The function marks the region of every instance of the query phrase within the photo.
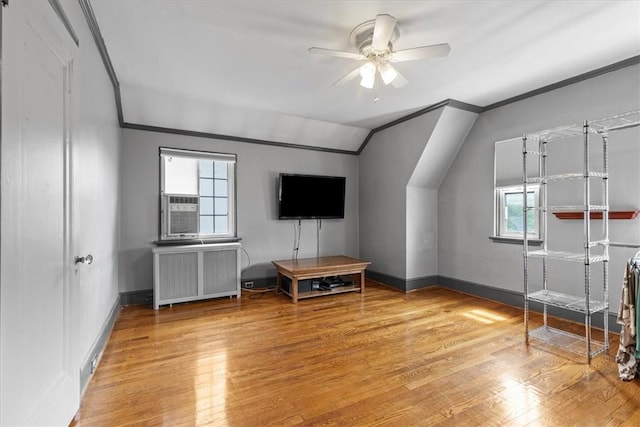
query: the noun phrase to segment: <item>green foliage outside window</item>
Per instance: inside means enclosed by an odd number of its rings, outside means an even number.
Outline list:
[[[522,233],[523,231],[523,202],[522,193],[508,193],[504,195],[506,214],[506,231]],[[529,210],[527,213],[527,228],[530,233],[535,229],[535,211]],[[535,202],[535,192],[527,192],[527,206],[534,206]]]

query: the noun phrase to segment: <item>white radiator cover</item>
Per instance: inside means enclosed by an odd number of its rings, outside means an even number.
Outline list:
[[[167,300],[185,297],[193,297],[198,295],[198,252],[189,252],[187,253],[168,253],[159,255],[159,272],[158,293],[163,300]]]
[[[154,263],[154,308],[158,309],[160,305],[226,296],[235,296],[239,298],[241,294],[240,279],[240,243],[232,243],[168,246],[155,247],[153,251]]]

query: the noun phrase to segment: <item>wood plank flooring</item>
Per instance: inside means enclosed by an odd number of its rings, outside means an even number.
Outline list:
[[[350,293],[305,300],[294,306],[286,295],[244,293],[242,299],[219,299],[165,307],[155,312],[151,306],[127,306],[122,309],[101,361],[89,385],[73,425],[84,426],[164,425],[261,426],[358,426],[502,425],[587,426],[640,425],[640,381],[626,382],[619,380],[614,357],[618,337],[614,335],[610,354],[597,356],[589,367],[581,357],[534,341],[525,345],[522,310],[437,287],[404,294],[367,281],[366,294]],[[580,333],[581,325],[564,324]],[[540,316],[532,316],[532,324],[540,324]]]

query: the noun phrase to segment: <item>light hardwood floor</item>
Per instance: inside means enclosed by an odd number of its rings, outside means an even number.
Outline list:
[[[625,383],[618,379],[614,358],[618,337],[614,335],[610,355],[598,355],[588,367],[583,358],[533,341],[527,346],[524,342],[522,310],[437,287],[405,294],[368,282],[365,294],[353,293],[304,300],[295,306],[287,296],[268,293],[259,298],[223,299],[176,305],[155,311],[149,306],[127,306],[122,309],[97,371],[90,382],[74,425],[85,426],[163,425],[262,426],[313,426],[542,425],[569,426],[640,425],[640,380]],[[532,323],[539,324],[539,316],[532,316]],[[580,332],[580,325],[568,325]]]

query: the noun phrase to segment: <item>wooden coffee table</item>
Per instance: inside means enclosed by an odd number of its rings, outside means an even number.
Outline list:
[[[341,255],[324,257],[271,261],[277,270],[277,288],[291,297],[293,303],[297,303],[299,299],[357,291],[364,293],[365,285],[365,269],[372,263]],[[348,275],[355,275],[358,283],[351,285],[341,286],[328,290],[312,290],[308,292],[299,292],[298,285],[299,280],[314,279],[321,279],[325,277],[338,276],[345,276]],[[290,292],[285,291],[282,287],[282,276],[288,277],[292,281]]]

